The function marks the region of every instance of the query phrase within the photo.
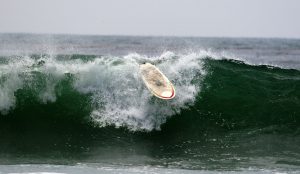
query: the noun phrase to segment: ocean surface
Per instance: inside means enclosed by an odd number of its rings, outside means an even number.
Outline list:
[[[74,174],[99,173],[181,173],[192,174],[196,173],[211,174],[215,173],[242,174],[262,173],[269,174],[300,173],[300,40],[294,39],[224,38],[144,37],[112,36],[49,35],[27,34],[0,34],[0,174],[12,173],[33,174],[59,174],[63,173]],[[176,89],[176,97],[172,100],[161,100],[151,95],[143,83],[139,73],[139,64],[145,62],[153,63],[172,81]]]

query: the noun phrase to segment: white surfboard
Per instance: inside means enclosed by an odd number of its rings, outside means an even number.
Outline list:
[[[151,93],[157,97],[165,100],[171,99],[175,97],[175,89],[171,82],[168,79],[157,67],[149,63],[145,63],[145,64],[140,65],[140,72],[143,80],[145,84]]]

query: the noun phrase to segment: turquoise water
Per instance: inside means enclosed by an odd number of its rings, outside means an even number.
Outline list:
[[[99,36],[48,35],[1,34],[0,39],[0,154],[0,173],[36,173],[40,172],[57,173],[197,173],[296,173],[300,171],[300,70],[300,40],[274,39],[186,38]],[[153,63],[173,82],[177,93],[174,100],[164,101],[153,97],[144,85],[138,71],[138,64],[146,61]]]

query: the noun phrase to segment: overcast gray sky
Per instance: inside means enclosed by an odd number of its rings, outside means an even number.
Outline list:
[[[0,0],[0,32],[18,32],[41,33],[95,34],[104,35],[150,35],[193,36],[243,37],[279,37],[300,38],[300,0]]]

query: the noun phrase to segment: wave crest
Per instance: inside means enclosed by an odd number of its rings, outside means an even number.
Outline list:
[[[124,126],[132,130],[147,130],[160,129],[160,125],[164,123],[168,117],[180,112],[181,109],[186,107],[194,102],[196,96],[200,89],[199,84],[199,80],[203,79],[205,72],[203,68],[202,58],[207,57],[208,53],[195,54],[177,55],[171,52],[165,52],[161,56],[155,57],[149,57],[137,54],[131,54],[122,57],[100,56],[89,59],[78,56],[74,59],[67,56],[51,56],[47,55],[35,56],[27,56],[9,59],[7,62],[0,64],[1,78],[0,95],[1,93],[0,110],[2,114],[8,113],[15,105],[16,100],[15,96],[15,92],[28,88],[34,91],[40,102],[44,104],[56,102],[57,96],[61,94],[57,89],[58,84],[69,75],[74,77],[72,83],[73,88],[80,93],[91,97],[91,101],[92,111],[90,115],[96,125],[103,126],[112,125],[117,127]],[[152,62],[173,82],[177,92],[176,99],[169,101],[163,101],[152,96],[143,83],[139,74],[139,64],[146,61]]]

